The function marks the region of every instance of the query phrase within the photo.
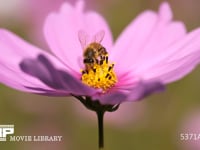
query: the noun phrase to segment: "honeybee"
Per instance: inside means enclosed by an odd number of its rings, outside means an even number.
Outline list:
[[[93,68],[94,64],[102,64],[104,60],[108,61],[108,57],[107,54],[108,54],[105,47],[104,47],[100,44],[103,39],[105,34],[104,31],[100,31],[95,34],[93,38],[91,43],[87,44],[88,36],[84,31],[79,31],[79,40],[81,44],[83,49],[84,49],[83,56],[83,63],[85,64],[86,70]]]

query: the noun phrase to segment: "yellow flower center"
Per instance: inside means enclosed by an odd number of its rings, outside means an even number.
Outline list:
[[[89,86],[100,89],[102,89],[104,93],[105,92],[113,86],[117,81],[117,77],[115,73],[113,67],[114,69],[114,64],[109,62],[108,59],[108,53],[105,58],[104,56],[104,59],[100,59],[99,61],[94,63],[88,67],[86,66],[84,70],[80,71],[82,72],[82,76],[81,79],[83,83]]]

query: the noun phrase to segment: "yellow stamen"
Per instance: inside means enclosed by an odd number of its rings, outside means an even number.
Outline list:
[[[117,78],[113,68],[114,68],[114,64],[113,63],[109,63],[109,61],[105,59],[106,60],[101,60],[104,62],[99,64],[95,63],[92,67],[86,70],[82,70],[82,75],[81,79],[83,83],[87,85],[92,87],[102,89],[104,93],[105,92],[113,86],[117,82]]]

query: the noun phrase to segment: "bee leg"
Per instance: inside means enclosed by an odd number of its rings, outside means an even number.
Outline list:
[[[106,78],[108,78],[110,75],[108,72],[105,77]]]
[[[108,56],[106,56],[105,58],[106,60],[107,65],[108,63]]]
[[[96,73],[96,68],[93,68],[93,72]]]
[[[99,64],[99,60],[97,59],[95,59],[97,64]]]
[[[113,63],[110,67],[109,65],[108,71],[110,71],[114,66],[114,65]]]
[[[112,66],[109,66],[108,70],[109,72],[112,68]]]
[[[101,59],[100,61],[100,65],[102,65],[104,60]]]
[[[88,70],[83,70],[82,72],[82,76],[84,74],[88,74]]]

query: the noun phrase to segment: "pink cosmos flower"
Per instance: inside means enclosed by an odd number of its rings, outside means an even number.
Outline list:
[[[8,86],[22,91],[52,96],[69,96],[71,95],[91,97],[92,100],[97,100],[102,104],[108,104],[115,105],[127,101],[134,101],[139,100],[152,93],[163,89],[164,85],[182,78],[187,74],[198,64],[199,60],[200,45],[198,41],[200,30],[198,29],[187,34],[183,23],[172,21],[172,14],[168,3],[162,3],[159,9],[158,13],[151,11],[145,11],[132,22],[128,26],[119,37],[114,45],[111,32],[105,20],[98,14],[94,12],[84,12],[82,2],[77,2],[75,8],[67,3],[63,4],[59,12],[53,13],[47,17],[44,27],[44,33],[49,46],[54,56],[30,44],[19,38],[15,35],[4,29],[0,29],[0,49],[3,53],[0,57],[0,73],[1,77],[0,81]],[[101,46],[105,47],[108,54],[108,63],[102,66],[98,65],[96,73],[88,73],[89,75],[83,75],[80,70],[84,70],[85,66],[83,62],[83,49],[81,45],[85,39],[86,46],[96,38],[100,38]],[[82,31],[86,32],[80,38]],[[100,78],[100,84],[96,78]],[[103,77],[107,75],[112,77]],[[92,79],[92,85],[89,79]],[[109,83],[109,78],[112,78]]]
[[[184,24],[180,22],[176,22],[172,20],[172,12],[167,2],[162,3],[158,12],[150,11],[146,11],[141,14],[132,22],[128,26],[121,34],[117,40],[113,44],[112,34],[104,18],[95,12],[84,12],[83,1],[78,1],[74,7],[67,3],[63,4],[59,12],[52,13],[47,18],[44,27],[44,32],[46,40],[53,54],[48,53],[26,42],[10,32],[4,29],[0,29],[0,50],[2,55],[0,55],[0,82],[8,86],[21,91],[50,96],[74,96],[84,104],[89,109],[96,111],[98,116],[99,128],[99,147],[103,148],[103,114],[107,111],[115,111],[122,102],[141,100],[146,96],[164,89],[164,85],[180,79],[192,71],[192,69],[200,62],[200,45],[199,41],[200,35],[200,28],[187,34]]]

